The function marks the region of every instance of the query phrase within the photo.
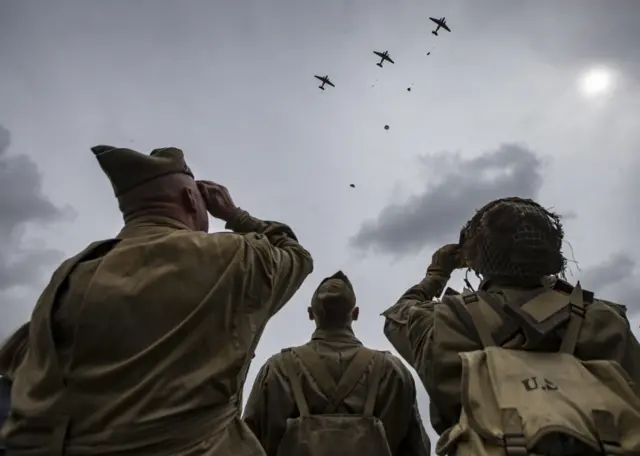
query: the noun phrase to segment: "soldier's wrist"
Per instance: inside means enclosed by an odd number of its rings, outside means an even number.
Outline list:
[[[254,232],[260,232],[265,229],[266,223],[263,221],[250,215],[249,212],[237,207],[225,225],[225,228],[234,231],[234,232],[244,234]]]
[[[444,270],[446,269],[436,266],[434,266],[430,265],[427,269],[426,277],[428,278],[429,277],[443,279],[447,280],[450,278],[452,271]]]

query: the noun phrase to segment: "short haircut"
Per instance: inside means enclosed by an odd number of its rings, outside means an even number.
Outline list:
[[[347,277],[342,271],[338,271],[337,273],[324,279],[315,291],[311,301],[311,305],[316,321],[319,326],[331,327],[342,326],[351,322],[351,313],[356,304],[356,299],[352,284]],[[330,281],[335,282],[337,281],[343,285],[339,291],[329,291],[325,289]]]

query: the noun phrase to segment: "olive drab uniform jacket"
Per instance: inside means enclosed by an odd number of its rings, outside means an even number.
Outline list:
[[[394,306],[385,311],[384,316],[394,324],[389,327],[405,327],[405,332],[396,331],[395,337],[404,333],[407,339],[404,344],[411,345],[413,365],[429,394],[431,403],[431,419],[433,427],[439,435],[457,423],[461,410],[461,388],[462,360],[458,353],[482,350],[482,344],[475,333],[469,331],[451,307],[439,301],[433,301],[427,295],[422,285],[418,284],[407,291]],[[640,397],[640,347],[630,328],[623,306],[596,299],[591,299],[586,311],[574,353],[577,358],[585,361],[601,359],[616,361],[629,375],[635,385],[635,393]],[[486,281],[480,284],[479,292],[486,291],[500,303],[516,302],[532,291],[495,285]],[[487,320],[492,331],[499,344],[506,348],[525,348],[527,339],[521,331],[500,331],[499,322]],[[569,296],[573,287],[565,282],[558,280],[547,285]],[[558,351],[561,339],[550,338],[546,343],[551,345],[537,348],[544,351]]]
[[[391,453],[395,456],[428,456],[430,452],[430,443],[421,421],[417,406],[415,385],[411,374],[398,358],[387,353],[374,409],[374,415],[382,421]],[[287,419],[299,416],[283,358],[292,351],[286,350],[270,358],[259,371],[246,405],[243,419],[262,444],[268,456],[276,456],[287,426]],[[320,356],[336,384],[340,381],[354,357],[363,346],[351,329],[317,329],[309,342],[301,347],[313,351]],[[302,375],[302,388],[311,415],[327,413],[330,406],[326,392],[299,358],[294,354],[294,359]],[[333,413],[362,414],[367,396],[367,379],[372,371],[372,363],[367,366],[366,373],[345,398],[337,404]]]
[[[22,361],[25,355],[29,331],[29,323],[25,323],[19,328],[5,341],[0,349],[0,375],[9,379],[13,378],[16,369]]]
[[[227,226],[236,232],[210,234],[191,231],[175,221],[153,217],[125,226],[116,239],[96,243],[58,267],[33,312],[26,356],[15,372],[11,412],[2,434],[12,455],[173,455],[263,455],[261,446],[240,418],[241,392],[254,350],[269,319],[290,299],[313,269],[311,257],[286,225],[257,220],[242,210]]]

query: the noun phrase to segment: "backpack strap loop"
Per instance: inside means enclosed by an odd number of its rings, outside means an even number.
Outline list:
[[[577,344],[580,330],[586,313],[585,308],[584,298],[580,283],[578,282],[571,293],[570,300],[570,310],[571,314],[567,329],[562,341],[559,352],[569,354],[573,354]]]
[[[375,404],[383,374],[383,368],[385,363],[386,355],[384,352],[374,352],[373,362],[374,362],[373,368],[369,376],[367,388],[367,395],[364,408],[363,417],[368,418],[373,417]]]
[[[309,417],[310,415],[309,407],[303,392],[300,376],[301,374],[295,363],[292,350],[283,350],[283,363],[286,376],[289,378],[294,399],[299,412],[300,417]]]
[[[507,456],[527,456],[528,454],[522,420],[522,419],[516,408],[508,408],[502,410],[502,426],[504,431],[503,440],[504,449]]]

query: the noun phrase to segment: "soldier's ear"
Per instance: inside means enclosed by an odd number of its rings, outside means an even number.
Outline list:
[[[315,316],[311,307],[308,307],[307,311],[308,309],[309,320],[315,321]]]
[[[192,189],[187,187],[182,190],[182,203],[189,213],[197,213],[198,207],[196,196]]]
[[[357,321],[359,316],[359,307],[355,307],[352,311],[351,313],[352,319],[353,321]]]

